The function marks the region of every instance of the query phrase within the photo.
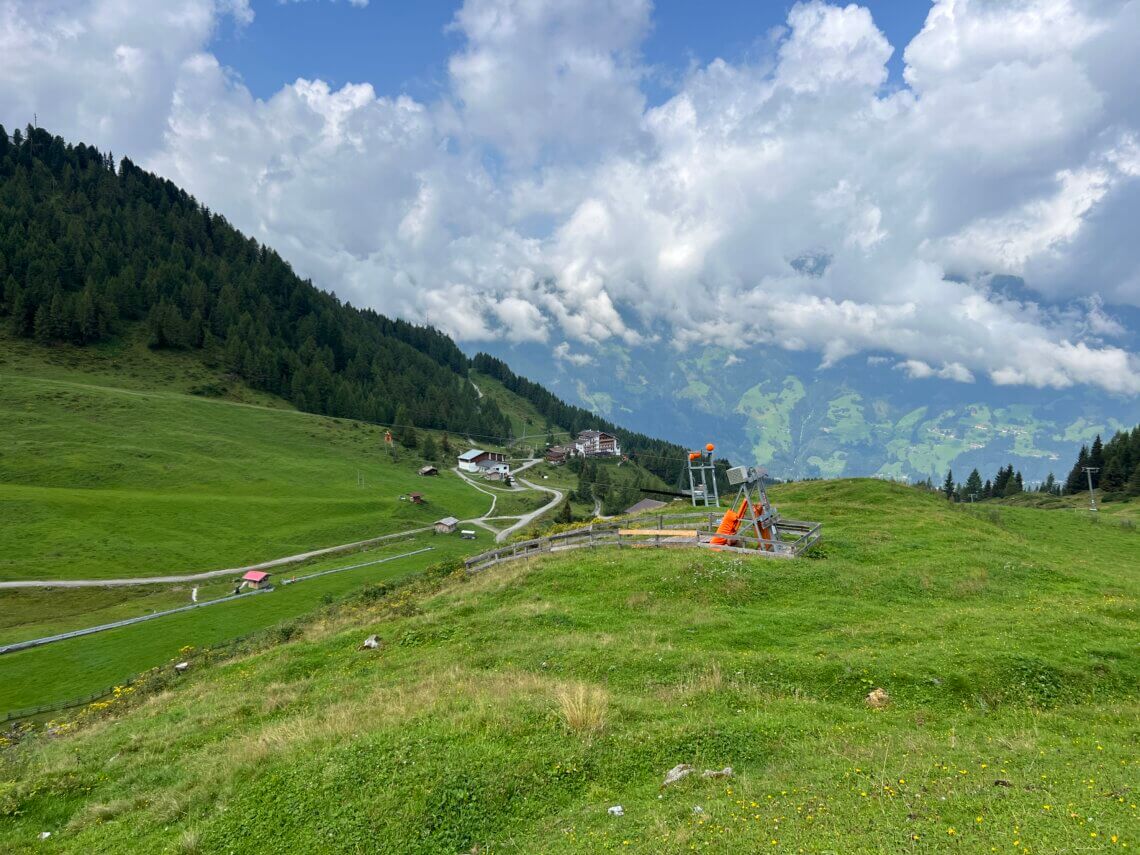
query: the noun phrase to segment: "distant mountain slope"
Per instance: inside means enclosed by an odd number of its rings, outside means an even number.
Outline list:
[[[173,184],[144,171],[125,158],[116,166],[111,157],[83,144],[72,146],[40,129],[8,134],[0,127],[0,321],[15,335],[48,344],[65,341],[84,346],[113,338],[143,323],[151,348],[185,350],[245,381],[251,388],[280,396],[304,411],[389,424],[442,429],[490,442],[510,440],[514,426],[492,398],[482,398],[467,377],[472,361],[442,332],[352,307],[298,277],[274,251],[245,236]],[[632,450],[670,459],[669,478],[683,449],[624,431],[622,440]],[[568,407],[542,390],[556,405],[550,412],[571,413],[584,425],[592,421],[588,413]],[[552,422],[542,428],[578,426]]]
[[[733,461],[762,463],[779,477],[877,476],[915,479],[943,477],[950,467],[961,480],[975,466],[987,477],[1010,462],[1030,481],[1043,480],[1050,471],[1063,479],[1082,444],[1099,433],[1106,437],[1140,421],[1140,402],[1083,388],[1055,390],[931,379],[911,380],[887,357],[854,356],[828,368],[819,368],[818,355],[793,352],[770,346],[737,351],[712,343],[679,353],[666,344],[635,348],[607,344],[588,365],[554,364],[530,347],[500,348],[497,353],[560,395],[634,428],[679,441],[713,440]]]

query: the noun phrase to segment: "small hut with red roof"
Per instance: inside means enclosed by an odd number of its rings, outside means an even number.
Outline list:
[[[270,587],[270,573],[262,571],[252,570],[244,574],[242,578],[243,583],[252,589],[260,589]]]

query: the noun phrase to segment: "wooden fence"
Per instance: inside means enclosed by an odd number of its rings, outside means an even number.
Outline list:
[[[163,669],[170,666],[162,665],[143,673],[129,676],[115,684],[83,696],[59,701],[34,707],[8,711],[0,715],[0,725],[41,715],[46,713],[66,710],[90,704],[112,695],[116,688],[131,686],[141,677]],[[275,628],[269,626],[268,628],[227,640],[197,651],[199,655],[206,652],[218,651],[266,634]]]
[[[640,528],[625,527],[617,523],[601,523],[549,536],[516,542],[475,556],[464,561],[467,573],[475,573],[500,563],[538,555],[583,548],[614,546],[621,548],[699,548],[744,554],[760,557],[792,558],[801,555],[822,539],[822,523],[779,519],[776,526],[779,537],[776,541],[761,541],[753,536],[739,534],[728,537],[715,533],[721,515],[709,513],[644,516],[627,522],[641,524]],[[714,539],[727,539],[730,543],[712,543]],[[656,528],[644,527],[655,522]]]

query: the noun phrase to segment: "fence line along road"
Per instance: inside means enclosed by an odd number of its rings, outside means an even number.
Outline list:
[[[0,655],[40,646],[59,641],[123,627],[170,615],[189,611],[272,591],[273,588],[255,590],[240,594],[226,596],[204,602],[191,604],[109,623],[16,643],[0,646]],[[297,578],[284,584],[290,584],[330,574],[388,562],[430,551],[435,547],[425,547],[407,553],[362,563],[321,571]]]
[[[6,712],[0,719],[0,724],[36,716],[44,713],[60,711],[88,704],[99,700],[113,693],[116,686],[111,686],[80,698],[67,700],[41,706]],[[118,685],[126,685],[136,679],[138,675],[134,675]]]
[[[116,684],[90,694],[77,698],[68,699],[43,705],[6,712],[0,718],[0,724],[33,717],[45,713],[66,710],[92,703],[113,694],[116,688],[132,685],[142,674],[134,674],[120,681]],[[250,633],[211,646],[208,650],[220,650],[243,642],[253,637],[259,633]]]
[[[94,579],[20,580],[0,581],[0,588],[59,587],[108,587],[156,584],[181,584],[221,577],[231,574],[242,574],[251,570],[264,570],[305,561],[319,556],[349,551],[393,539],[404,538],[431,531],[431,526],[424,526],[351,543],[317,549],[295,555],[269,560],[252,565],[179,575],[117,579]]]

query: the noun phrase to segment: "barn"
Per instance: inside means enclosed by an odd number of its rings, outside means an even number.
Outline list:
[[[244,585],[252,589],[261,589],[270,587],[270,575],[268,572],[252,570],[244,574],[241,580]]]
[[[465,471],[472,472],[478,472],[480,463],[485,462],[490,462],[503,463],[506,459],[506,455],[498,452],[491,452],[479,449],[471,449],[458,456],[458,468]]]

